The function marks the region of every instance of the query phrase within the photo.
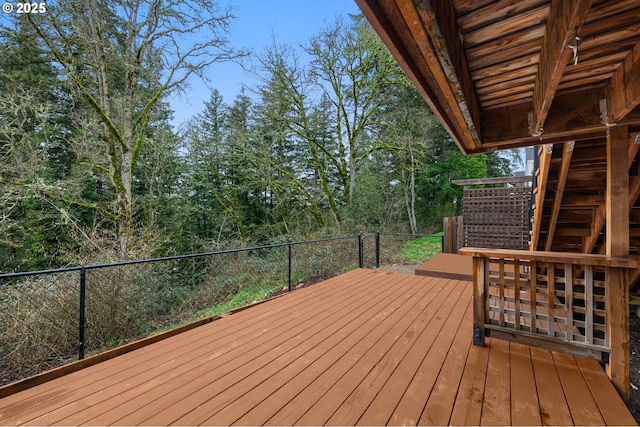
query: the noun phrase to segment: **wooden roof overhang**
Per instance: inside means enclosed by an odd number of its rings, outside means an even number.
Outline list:
[[[608,127],[617,124],[629,124],[631,133],[640,131],[640,0],[356,0],[362,11],[463,152],[473,153],[556,142],[589,140],[604,138]]]

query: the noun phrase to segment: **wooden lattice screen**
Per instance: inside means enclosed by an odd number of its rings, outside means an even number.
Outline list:
[[[611,332],[614,313],[612,305],[621,302],[612,293],[615,277],[626,272],[619,269],[633,268],[633,260],[598,255],[474,248],[463,248],[460,253],[473,256],[474,286],[474,344],[484,346],[484,337],[488,336],[597,359],[606,362],[613,347]]]
[[[521,185],[483,188],[469,188],[465,185],[463,196],[463,222],[464,246],[471,247],[479,247],[499,249],[513,249],[524,250],[529,248],[529,204],[531,196],[531,187]]]

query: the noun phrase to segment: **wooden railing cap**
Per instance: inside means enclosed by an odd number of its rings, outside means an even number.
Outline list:
[[[533,251],[521,250],[479,248],[465,247],[459,250],[459,254],[476,257],[491,258],[516,259],[546,262],[563,263],[569,263],[581,265],[587,265],[632,268],[630,269],[640,268],[640,261],[636,258],[608,257],[610,256],[595,254],[587,254],[564,252]]]

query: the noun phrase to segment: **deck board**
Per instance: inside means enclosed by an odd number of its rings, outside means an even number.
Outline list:
[[[417,322],[412,322],[412,326],[404,330],[401,336],[397,338],[394,345],[367,375],[327,421],[331,425],[355,425],[386,384],[397,384],[408,377],[402,369],[397,371],[401,364],[409,355],[422,353],[410,350],[415,347],[422,348],[427,345],[427,341],[432,341],[425,332],[434,329],[439,329],[437,318],[449,314],[441,311],[450,305],[443,303],[438,310],[423,310]],[[386,406],[388,410],[393,410],[394,406],[392,401],[386,400],[381,400],[371,407],[377,411]],[[453,300],[461,295],[464,285],[456,287],[456,292],[449,295],[445,302]],[[323,405],[315,405],[322,411]],[[435,308],[433,304],[429,306]]]
[[[295,375],[285,375],[283,379],[284,385],[271,393],[261,393],[263,400],[237,421],[238,424],[263,424],[275,416],[277,412],[281,412],[280,416],[284,416],[282,409],[295,398],[303,394],[310,394],[308,387],[332,366],[336,369],[348,368],[348,363],[340,363],[341,359],[348,357],[349,351],[353,352],[353,347],[349,340],[342,340],[339,344],[335,345],[330,352],[325,353],[315,360],[309,359],[305,360],[306,368]],[[373,307],[372,312],[368,313],[373,322],[378,322],[381,307]],[[410,280],[410,276],[405,276],[402,280]],[[381,302],[383,306],[389,303]],[[363,320],[367,316],[360,316]],[[362,340],[367,338],[361,336]]]
[[[387,423],[421,365],[425,357],[425,349],[431,348],[436,338],[437,330],[434,323],[429,323],[421,332],[413,346],[414,352],[410,349],[397,367],[393,373],[393,377],[388,380],[379,390],[371,403],[362,415],[357,424],[364,425],[382,425]],[[439,314],[442,318],[442,309]],[[438,304],[442,303],[438,300]]]
[[[515,426],[532,425],[541,425],[542,423],[533,367],[530,350],[528,346],[516,343],[510,343],[511,368],[511,387],[512,393],[511,416],[511,424]]]
[[[473,258],[469,256],[447,253],[439,253],[429,260],[416,267],[415,272],[416,275],[422,275],[430,277],[437,277],[455,280],[460,280],[473,281],[473,271],[472,266]]]
[[[543,425],[570,425],[574,424],[567,402],[565,393],[562,387],[552,356],[551,352],[535,348],[530,348],[533,363],[540,406],[540,412]]]
[[[430,396],[444,361],[449,352],[451,343],[456,332],[462,322],[464,311],[470,307],[459,302],[457,293],[447,299],[447,305],[443,305],[436,318],[440,319],[435,326],[439,329],[436,337],[429,349],[392,415],[388,423],[394,425],[416,425],[426,404],[425,398]],[[470,290],[467,285],[464,290]],[[434,336],[434,330],[429,334]],[[456,304],[451,308],[452,303]]]
[[[412,310],[402,311],[398,308],[409,305],[413,308],[428,294],[428,287],[411,287],[412,294],[408,292],[385,307],[381,307],[369,314],[368,321],[374,329],[366,334],[361,334],[366,328],[358,328],[355,334],[343,332],[344,339],[342,348],[346,351],[341,357],[342,364],[354,371],[368,371],[375,361],[369,361],[366,357],[373,353],[370,357],[375,357],[397,338],[398,323],[404,322],[409,323],[412,315]],[[218,423],[218,419],[206,421],[217,414],[217,408],[208,403],[201,406],[186,417],[176,420],[177,424],[190,424],[194,422],[213,422]],[[336,336],[334,333],[328,345],[327,352],[335,347]],[[376,351],[360,354],[360,348],[370,348],[377,345]],[[320,381],[326,385],[330,383],[330,379],[321,378]],[[346,324],[346,319],[341,318],[341,325]],[[238,392],[242,393],[247,388],[241,388]],[[334,359],[335,355],[331,354],[329,359]],[[339,387],[333,386],[340,391],[344,391]],[[319,369],[325,369],[321,365]],[[317,403],[313,398],[312,402]]]
[[[467,362],[464,369],[461,382],[452,411],[450,425],[480,425],[483,398],[487,375],[487,371],[489,354],[489,346],[484,347],[470,346]]]
[[[600,373],[602,370],[598,362],[591,359],[575,358],[586,380],[592,395],[597,404],[601,414],[607,425],[624,425],[629,421],[627,415],[628,409],[620,399],[618,399],[618,395],[612,383],[605,377],[604,379]]]
[[[635,422],[597,362],[488,338],[485,348],[471,346],[472,323],[471,284],[467,281],[361,269],[291,293],[139,349],[0,399],[0,424],[61,425],[198,425],[357,425],[410,424],[432,425],[527,424],[561,424],[584,423],[631,424]]]
[[[448,425],[451,417],[452,410],[459,388],[470,347],[468,344],[472,339],[472,329],[464,326],[471,322],[473,312],[471,302],[465,312],[465,317],[458,328],[455,337],[439,374],[428,401],[419,421],[418,425]]]
[[[491,374],[487,376],[485,387],[482,411],[481,425],[511,425],[511,367],[509,355],[509,341],[493,340],[491,344],[491,350],[489,358],[488,370]]]
[[[575,361],[573,356],[556,352],[553,356],[562,385],[564,390],[571,390],[571,393],[566,394],[567,400],[573,421],[578,425],[604,425],[604,421],[578,366]]]

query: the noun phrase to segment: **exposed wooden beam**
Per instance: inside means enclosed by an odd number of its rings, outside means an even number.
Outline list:
[[[590,235],[586,237],[583,241],[582,250],[583,253],[588,254],[592,252],[599,237],[605,224],[606,216],[606,209],[604,203],[594,208],[593,218],[591,224],[591,231]]]
[[[541,226],[546,189],[546,183],[548,178],[549,168],[551,161],[553,146],[549,144],[541,147],[539,170],[536,172],[538,185],[537,186],[537,191],[535,195],[535,207],[533,219],[530,250],[537,250]]]
[[[415,44],[406,44],[402,41],[410,38],[411,34],[395,2],[386,0],[355,0],[366,18],[412,82],[435,115],[460,149],[467,152],[469,148],[465,143],[463,136],[456,123],[451,118],[448,110],[443,102],[444,96],[423,62],[417,59],[422,56]]]
[[[538,70],[536,77],[533,98],[533,116],[531,130],[533,136],[541,135],[548,114],[565,69],[574,53],[569,46],[572,39],[584,22],[591,5],[591,0],[551,0],[547,26],[543,41]]]
[[[629,187],[629,200],[628,204],[630,213],[636,203],[640,198],[640,176],[630,176],[628,185]],[[631,137],[629,140],[629,146],[627,151],[628,167],[630,169],[640,148],[640,145],[635,143],[635,138]],[[601,246],[598,251],[599,254],[606,254],[606,246]],[[604,226],[604,221],[600,221],[598,231],[597,229],[598,234],[601,232]],[[640,175],[640,168],[638,168],[638,172]],[[593,250],[593,245],[589,251]]]
[[[610,129],[607,139],[607,166],[606,215],[607,219],[606,228],[606,254],[610,256],[629,256],[629,177],[628,168],[622,168],[618,165],[628,164],[629,140],[628,126],[617,126]]]
[[[451,2],[424,0],[418,2],[387,0],[355,0],[367,19],[417,88],[433,112],[462,151],[467,153],[484,151],[481,146],[480,129],[481,124],[479,103],[471,79]]]
[[[629,179],[628,168],[618,167],[628,163],[629,130],[627,126],[617,126],[610,129],[607,136],[606,237],[606,255],[610,257],[629,257]],[[629,275],[626,269],[616,268],[609,268],[606,277],[606,304],[607,316],[606,329],[608,344],[610,351],[610,359],[606,370],[614,385],[623,398],[628,402],[630,389],[629,370]]]
[[[518,184],[529,183],[532,181],[533,176],[519,176],[515,177],[501,177],[479,178],[475,179],[455,180],[450,181],[454,184],[461,186],[477,185],[490,184],[497,184],[514,183]]]
[[[633,136],[632,137],[632,141],[629,146],[628,159],[628,166],[630,169],[637,155],[640,148],[640,133],[638,133]]]
[[[554,199],[550,221],[548,228],[545,247],[545,251],[550,251],[552,246],[553,240],[555,234],[558,218],[568,175],[571,159],[574,149],[575,141],[565,142],[562,153],[562,160]]]
[[[555,138],[561,142],[576,140],[596,138],[604,138],[607,127],[600,120],[600,101],[605,97],[604,89],[596,89],[557,96],[553,103],[545,124],[544,132],[541,142],[539,137],[532,137],[528,130],[529,113],[532,107],[531,103],[527,103],[483,111],[483,147],[504,147],[505,143],[531,145],[550,142]]]
[[[608,122],[614,124],[619,122],[640,104],[640,43],[639,41],[628,54],[621,65],[616,71],[612,77],[607,87],[606,95],[607,117]]]
[[[424,28],[410,27],[420,46],[427,64],[444,93],[448,104],[456,118],[471,149],[478,149],[480,145],[480,109],[466,59],[465,51],[460,36],[454,11],[451,2],[443,1],[421,0],[415,3],[417,8],[399,6],[407,23],[416,23],[414,15],[416,9]],[[439,65],[429,59],[437,58]],[[423,30],[428,37],[424,39],[422,35]]]

